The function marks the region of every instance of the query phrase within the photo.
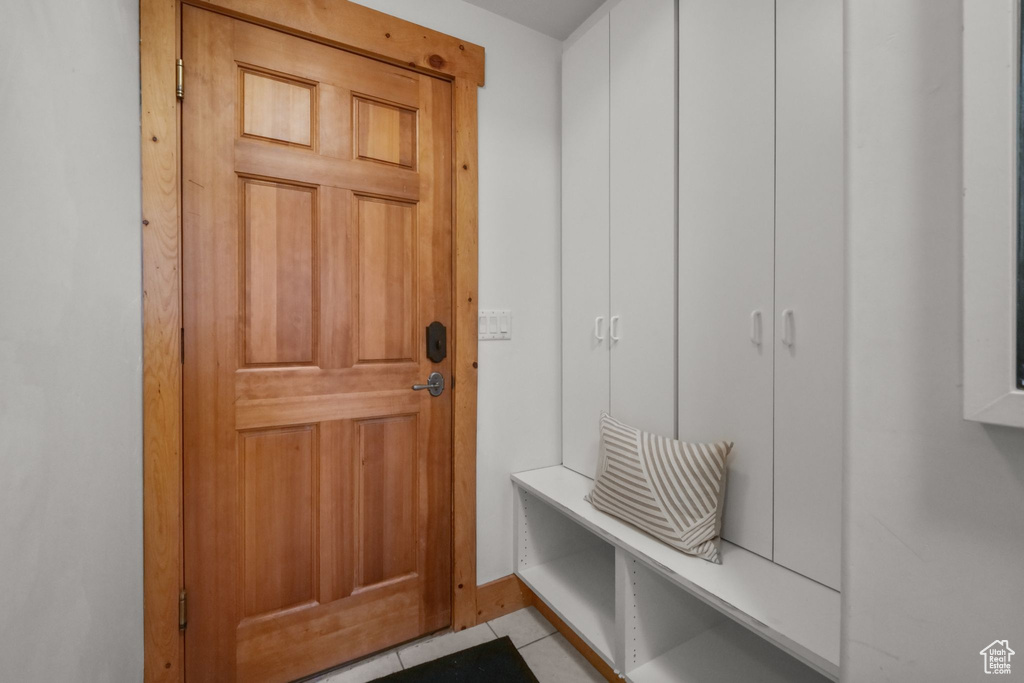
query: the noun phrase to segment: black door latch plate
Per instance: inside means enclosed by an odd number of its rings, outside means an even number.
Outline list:
[[[445,326],[437,321],[433,321],[426,329],[426,344],[427,356],[433,363],[439,363],[445,359],[447,351],[446,330]]]

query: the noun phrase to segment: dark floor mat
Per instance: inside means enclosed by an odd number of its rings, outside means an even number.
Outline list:
[[[378,679],[372,683],[539,683],[509,638],[503,637]]]

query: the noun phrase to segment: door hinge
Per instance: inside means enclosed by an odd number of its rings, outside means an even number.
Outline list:
[[[185,344],[184,333],[184,329],[180,327],[180,337],[179,341],[180,353],[180,363],[183,364],[184,362]]]
[[[179,100],[183,100],[183,60],[178,58],[176,65],[176,95]]]
[[[179,615],[179,630],[184,630],[187,625],[187,598],[186,591],[182,589],[179,595],[179,601],[178,605]]]

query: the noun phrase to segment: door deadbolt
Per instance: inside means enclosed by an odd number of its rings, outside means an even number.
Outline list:
[[[428,377],[428,384],[418,384],[413,386],[412,389],[417,391],[428,390],[431,396],[438,397],[444,392],[444,379],[442,374],[438,372],[432,372]]]
[[[433,321],[426,329],[426,355],[433,363],[439,363],[445,359],[447,350],[446,329],[444,325],[438,321]]]

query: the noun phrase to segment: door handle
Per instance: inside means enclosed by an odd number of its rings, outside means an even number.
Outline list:
[[[795,330],[794,311],[791,309],[785,309],[782,314],[783,332],[782,340],[785,345],[789,347],[793,347],[795,342]]]
[[[428,384],[418,384],[413,386],[412,389],[416,391],[427,390],[429,391],[430,395],[436,397],[441,395],[444,390],[444,379],[442,374],[435,371],[428,376]]]
[[[609,332],[611,340],[614,342],[620,342],[620,337],[618,336],[619,322],[620,316],[612,316],[610,322]]]
[[[762,314],[760,310],[756,310],[751,313],[751,327],[750,334],[751,342],[757,346],[761,346],[763,335]]]
[[[600,343],[604,341],[605,337],[603,333],[604,316],[599,316],[595,319],[594,332],[594,336],[596,340]]]

